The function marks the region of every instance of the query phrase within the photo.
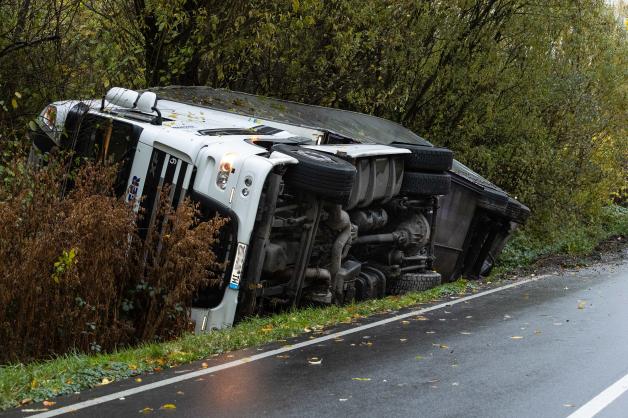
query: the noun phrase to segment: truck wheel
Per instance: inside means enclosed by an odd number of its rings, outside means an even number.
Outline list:
[[[413,153],[409,154],[404,154],[404,165],[406,170],[411,171],[435,171],[437,172],[451,170],[453,159],[453,153],[450,149],[435,147],[400,144],[391,144],[395,147],[408,149]]]
[[[445,195],[449,193],[451,184],[451,176],[447,173],[433,173],[411,172],[405,172],[401,188],[401,192],[410,195]]]
[[[441,284],[441,275],[436,272],[428,272],[424,273],[406,273],[397,278],[387,280],[387,293],[393,295],[398,295],[413,291],[422,291],[430,289]]]
[[[296,189],[311,192],[329,202],[345,204],[349,199],[356,175],[356,168],[349,163],[333,155],[306,148],[282,144],[274,145],[272,150],[281,152],[298,160],[298,164],[289,166],[284,176],[285,182]]]

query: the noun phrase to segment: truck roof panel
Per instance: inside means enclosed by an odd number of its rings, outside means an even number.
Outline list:
[[[162,99],[176,101],[250,117],[254,117],[287,124],[328,132],[363,143],[388,145],[394,142],[427,146],[431,146],[430,143],[413,132],[399,124],[389,120],[370,115],[349,111],[305,104],[239,92],[202,86],[169,86],[148,89],[154,92]]]

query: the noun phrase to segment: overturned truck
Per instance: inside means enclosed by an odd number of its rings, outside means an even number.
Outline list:
[[[427,289],[460,276],[477,277],[487,273],[514,228],[525,222],[530,210],[497,187],[452,158],[452,151],[434,146],[404,127],[391,121],[364,114],[203,87],[180,87],[172,86],[140,92],[114,87],[100,100],[54,102],[39,115],[36,130],[32,132],[34,160],[55,147],[72,150],[83,158],[104,158],[119,165],[116,191],[143,211],[138,227],[142,233],[153,227],[163,188],[170,184],[169,204],[176,206],[188,196],[199,204],[203,216],[210,217],[217,213],[231,219],[215,251],[227,265],[222,286],[200,289],[192,313],[197,333],[232,325],[236,317],[251,314],[266,308],[306,303],[335,304]]]

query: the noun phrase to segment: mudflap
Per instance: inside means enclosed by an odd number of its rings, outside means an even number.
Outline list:
[[[233,324],[237,307],[239,290],[230,288],[227,288],[219,305],[214,308],[209,309],[203,308],[191,308],[191,320],[195,322],[195,334],[201,334],[208,333],[213,329],[221,329],[231,327]]]

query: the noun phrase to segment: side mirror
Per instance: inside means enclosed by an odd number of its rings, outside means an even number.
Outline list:
[[[156,108],[157,102],[157,95],[153,92],[148,92],[148,91],[141,94],[137,100],[135,110],[144,113],[148,114],[157,113],[157,115],[151,124],[161,125],[162,121],[161,112]]]
[[[157,95],[152,92],[143,92],[137,100],[135,108],[138,111],[149,114],[154,113],[157,101]]]

